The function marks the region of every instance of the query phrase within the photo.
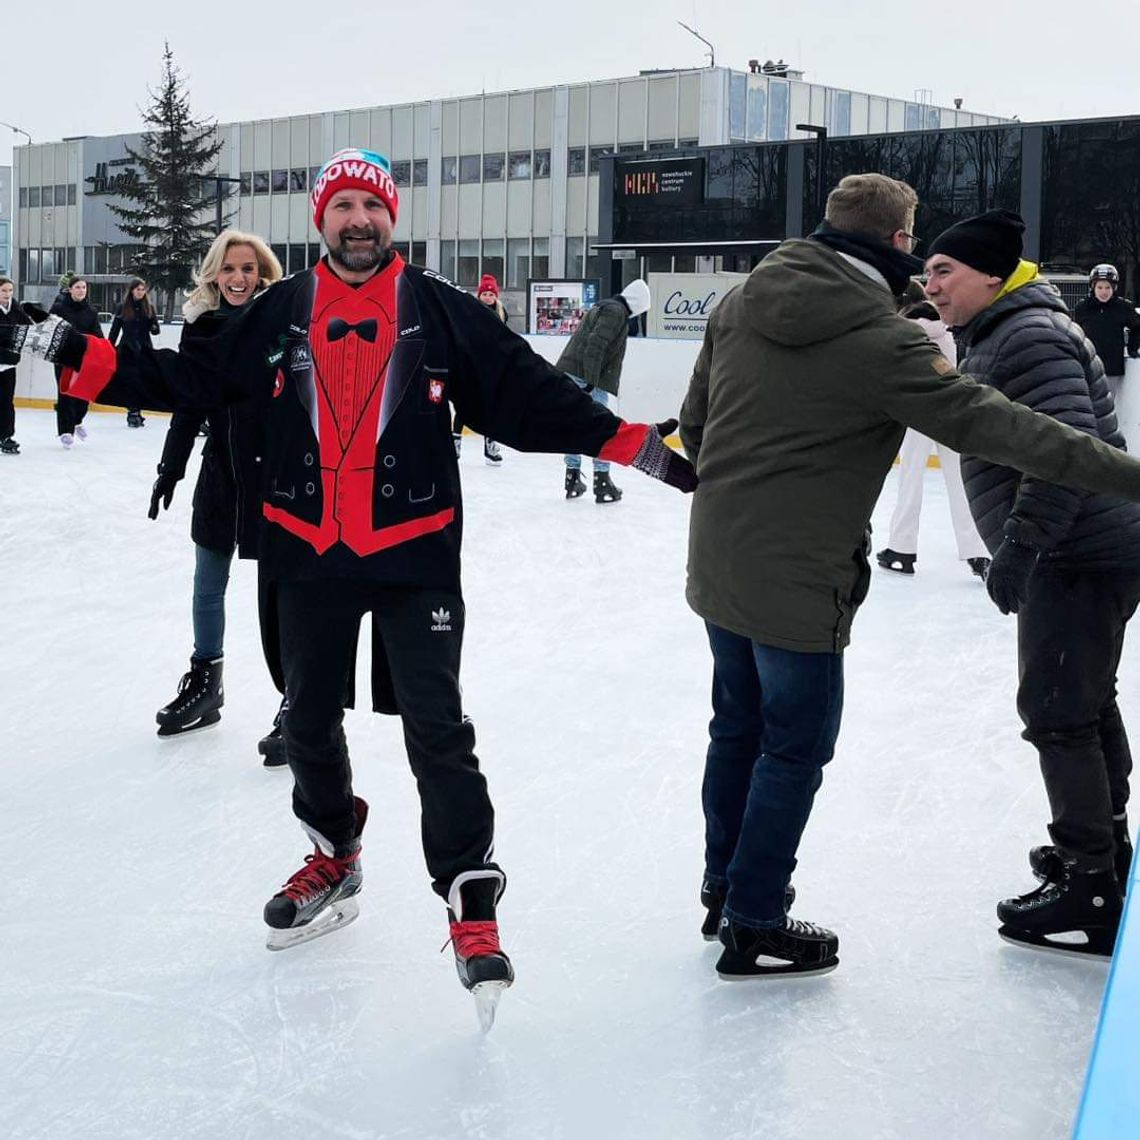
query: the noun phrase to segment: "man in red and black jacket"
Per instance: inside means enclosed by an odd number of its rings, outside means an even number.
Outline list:
[[[291,276],[248,304],[217,337],[173,351],[120,348],[73,335],[65,326],[36,327],[38,350],[75,370],[67,389],[75,396],[155,408],[208,407],[249,398],[265,400],[266,448],[260,568],[272,588],[288,707],[284,736],[295,783],[294,811],[317,845],[316,853],[265,908],[271,946],[290,945],[351,920],[360,883],[360,836],[368,807],[353,794],[342,720],[361,616],[370,611],[381,640],[375,650],[394,708],[403,719],[407,750],[422,798],[424,851],[435,891],[448,901],[459,973],[467,987],[509,985],[512,970],[498,943],[494,908],[506,880],[492,859],[493,811],[473,750],[474,730],[462,713],[458,678],[464,614],[459,565],[463,507],[448,404],[478,431],[522,451],[587,454],[628,464],[687,492],[697,483],[690,464],[661,441],[674,425],[625,424],[543,360],[480,303],[428,269],[407,265],[390,247],[398,202],[387,159],[370,151],[341,151],[324,165],[312,189],[313,217],[330,253],[314,268]]]

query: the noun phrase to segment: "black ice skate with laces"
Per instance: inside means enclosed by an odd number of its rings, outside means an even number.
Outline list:
[[[719,937],[725,948],[716,966],[718,976],[724,980],[735,981],[763,978],[816,975],[829,972],[838,966],[838,938],[833,932],[814,924],[786,917],[782,925],[764,928],[745,926],[722,916]]]

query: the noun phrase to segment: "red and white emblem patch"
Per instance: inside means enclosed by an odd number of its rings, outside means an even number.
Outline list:
[[[428,397],[431,402],[439,405],[443,401],[444,386],[443,381],[436,379],[429,379],[428,384]]]

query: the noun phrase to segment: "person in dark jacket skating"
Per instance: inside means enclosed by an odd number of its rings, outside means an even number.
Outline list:
[[[1121,386],[1125,371],[1125,350],[1130,358],[1140,357],[1140,315],[1130,301],[1118,295],[1119,275],[1114,265],[1104,263],[1094,267],[1089,276],[1089,296],[1077,305],[1073,316],[1093,345],[1104,367],[1107,385],[1115,403],[1119,402]]]
[[[51,306],[50,313],[63,319],[78,333],[104,338],[96,310],[87,302],[88,282],[81,276],[71,275]],[[61,444],[66,448],[71,448],[76,439],[87,440],[88,434],[83,424],[88,408],[88,401],[68,395],[60,386],[64,369],[57,364],[55,370],[57,389],[56,413],[57,431]]]
[[[0,455],[18,455],[20,448],[14,437],[15,421],[14,398],[16,379],[16,366],[19,361],[19,354],[9,349],[0,348]],[[29,318],[14,302],[14,285],[11,279],[0,275],[0,325],[27,325],[31,323]]]
[[[203,422],[211,425],[194,491],[191,536],[196,547],[192,606],[194,645],[189,671],[181,679],[176,697],[156,713],[159,737],[174,737],[218,723],[224,701],[223,670],[226,590],[235,549],[239,558],[256,558],[260,519],[264,408],[257,400],[206,409],[175,409],[168,431],[147,515],[156,520],[160,504],[168,510],[178,483],[183,477]],[[212,338],[262,290],[282,278],[282,269],[275,255],[259,237],[228,229],[216,237],[195,276],[196,287],[184,305],[183,343]],[[286,763],[279,721],[259,745],[267,767],[282,767]],[[150,347],[149,338],[144,342],[126,338],[135,350]]]
[[[148,296],[148,287],[144,280],[136,277],[129,282],[126,298],[116,309],[108,335],[111,344],[116,346],[121,336],[136,349],[152,347],[151,336],[157,336],[160,331],[156,312]],[[129,427],[138,428],[146,424],[140,408],[128,408],[127,413],[127,423]]]
[[[500,299],[499,285],[495,277],[489,273],[482,276],[476,294],[478,300],[506,325],[508,322],[508,314]],[[502,451],[494,440],[484,437],[484,456],[486,464],[493,467],[502,466]],[[457,412],[453,424],[453,436],[457,455],[461,454],[462,438],[465,425]]]
[[[630,319],[647,312],[650,304],[650,291],[645,281],[637,278],[617,295],[593,306],[586,314],[570,338],[556,365],[590,394],[594,401],[605,407],[610,397],[618,395],[622,367],[628,339]],[[613,484],[609,474],[609,463],[603,459],[594,459],[593,492],[597,503],[618,502],[622,496],[620,488]],[[567,499],[577,498],[585,492],[586,485],[581,475],[581,455],[568,453],[564,458],[565,466],[564,492]]]
[[[1032,892],[999,903],[1000,935],[1018,944],[1073,953],[1112,956],[1132,854],[1126,816],[1132,760],[1116,696],[1116,676],[1127,624],[1140,601],[1140,504],[1107,494],[1091,494],[1027,475],[972,455],[963,456],[963,479],[979,531],[993,556],[985,584],[1002,613],[1017,613],[1019,673],[1017,704],[1026,739],[1036,747],[1052,815],[1051,846],[1032,849],[1029,863],[1043,883]],[[993,211],[954,225],[934,240],[926,263],[928,296],[957,337],[960,368],[1015,401],[1123,451],[1124,445],[1101,360],[1053,286],[1038,277],[1036,265],[1021,259],[1023,222],[1015,213]]]
[[[351,922],[362,881],[360,850],[369,805],[354,795],[342,722],[361,618],[373,614],[374,667],[403,723],[407,752],[421,794],[423,846],[434,890],[446,901],[457,970],[464,987],[490,999],[513,981],[513,969],[499,942],[496,910],[506,879],[493,858],[493,808],[474,753],[474,727],[462,710],[459,671],[465,612],[460,580],[462,496],[448,401],[473,428],[522,451],[579,451],[628,464],[685,492],[696,483],[690,464],[662,441],[676,424],[627,424],[600,407],[461,290],[433,271],[407,265],[391,245],[399,199],[387,158],[367,150],[338,151],[320,170],[311,191],[314,221],[329,252],[316,267],[292,275],[251,302],[215,338],[183,344],[178,352],[120,353],[49,321],[22,337],[29,347],[76,370],[66,383],[79,394],[119,399],[140,392],[148,407],[210,407],[247,398],[263,402],[266,446],[259,567],[272,589],[266,608],[278,625],[277,636],[262,639],[274,670],[283,670],[289,706],[283,727],[294,784],[293,806],[316,849],[264,908],[271,949],[282,949]]]

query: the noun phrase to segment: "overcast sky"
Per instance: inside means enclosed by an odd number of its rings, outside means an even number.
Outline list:
[[[746,70],[748,58],[783,58],[814,82],[907,99],[923,88],[942,106],[961,96],[967,109],[1031,120],[1140,113],[1140,0],[1097,0],[1085,5],[1046,0],[960,0],[922,5],[894,0],[623,0],[515,0],[322,3],[309,0],[235,0],[189,4],[176,0],[97,5],[91,0],[55,0],[48,5],[3,0],[0,117],[43,141],[137,130],[147,87],[158,83],[164,39],[187,77],[195,115],[225,122],[623,76],[645,69],[700,66],[708,61],[705,47],[676,24],[682,19],[714,44],[717,63]],[[7,164],[20,137],[0,126],[0,164]]]

